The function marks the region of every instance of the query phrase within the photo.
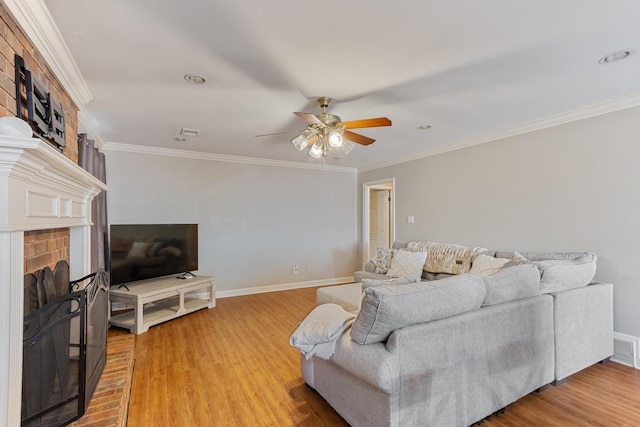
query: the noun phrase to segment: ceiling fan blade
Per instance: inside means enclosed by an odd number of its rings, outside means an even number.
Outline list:
[[[371,138],[364,136],[360,134],[345,130],[343,134],[343,137],[350,141],[351,141],[358,144],[366,146],[371,144],[376,141],[375,140]]]
[[[286,131],[274,133],[264,134],[255,135],[255,137],[260,137],[278,135],[291,133],[298,132],[302,132],[299,130],[289,130],[291,131]]]
[[[294,112],[295,115],[302,119],[306,122],[311,125],[317,125],[320,127],[324,127],[325,125],[322,121],[318,119],[315,115],[307,113],[301,112]]]
[[[347,129],[365,128],[372,127],[391,126],[392,122],[388,118],[384,117],[378,117],[380,118],[360,119],[361,120],[343,121],[342,124]]]

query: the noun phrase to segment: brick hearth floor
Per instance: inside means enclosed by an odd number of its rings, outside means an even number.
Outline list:
[[[107,341],[107,361],[103,372],[88,408],[84,416],[70,425],[76,427],[123,427],[127,425],[128,406],[134,365],[135,334],[109,334]]]

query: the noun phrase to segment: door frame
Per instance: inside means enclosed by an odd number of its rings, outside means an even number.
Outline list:
[[[396,193],[395,177],[366,182],[362,184],[362,223],[361,240],[362,266],[368,262],[370,258],[369,253],[369,248],[370,240],[369,236],[370,220],[370,198],[371,190],[390,190],[391,199],[390,206],[390,223],[389,228],[391,245],[395,239],[395,191]]]

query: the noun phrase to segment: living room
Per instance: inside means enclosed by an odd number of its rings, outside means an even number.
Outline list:
[[[392,128],[361,131],[378,139],[375,145],[391,146],[376,160],[353,166],[346,160],[371,147],[358,147],[345,160],[324,163],[253,157],[253,150],[267,146],[306,158],[289,144],[290,136],[265,142],[253,136],[258,133],[283,131],[301,125],[295,122],[271,122],[271,110],[257,127],[245,131],[244,155],[207,151],[202,147],[215,142],[216,135],[199,135],[198,147],[163,141],[157,145],[142,131],[126,143],[100,134],[111,125],[100,124],[98,117],[89,119],[80,104],[80,129],[95,139],[106,156],[109,224],[163,223],[198,223],[200,267],[196,274],[215,276],[218,299],[347,283],[363,265],[363,184],[394,179],[393,239],[446,242],[504,250],[539,251],[589,251],[598,254],[597,280],[614,284],[614,336],[620,349],[633,349],[621,362],[639,368],[640,316],[636,302],[640,300],[640,271],[636,266],[635,239],[640,208],[635,183],[640,181],[637,167],[640,106],[640,86],[621,88],[606,102],[584,104],[559,95],[555,112],[526,122],[476,133],[474,137],[454,139],[449,146],[432,146],[391,158],[396,137],[383,132],[411,121],[412,128],[425,117],[411,112],[407,119],[386,113],[383,102],[362,117],[389,115],[393,122]],[[273,105],[252,105],[257,114],[270,109],[284,121],[305,102],[304,111],[318,111],[317,102],[294,93],[273,100]],[[619,78],[607,75],[606,67],[628,67],[623,76],[637,71],[638,57],[630,40],[623,46],[596,46],[593,61],[616,49],[630,49],[631,55],[620,63],[600,65],[603,80]],[[165,130],[158,112],[146,105],[155,114],[140,127],[159,127],[172,139],[180,128]],[[82,69],[91,90],[101,93],[100,83],[92,80],[92,69]],[[438,124],[434,117],[433,128],[421,130],[424,139],[437,138]],[[510,95],[515,108],[528,109],[515,88]],[[15,6],[24,2],[3,2],[11,14],[17,14]],[[57,6],[52,2],[42,2],[40,12]],[[344,117],[361,117],[360,112],[347,109]],[[568,86],[572,74],[558,77]],[[233,110],[219,121],[231,120]],[[172,83],[168,83],[167,96],[172,96]],[[331,105],[337,110],[348,102]],[[222,128],[219,138],[228,138]],[[474,106],[482,109],[482,98]],[[220,98],[231,95],[221,91]]]

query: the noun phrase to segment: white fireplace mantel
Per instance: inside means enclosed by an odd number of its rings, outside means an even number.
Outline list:
[[[91,202],[96,195],[107,189],[106,185],[63,155],[41,139],[0,136],[0,341],[0,426],[19,426],[21,417],[22,355],[24,251],[24,231],[70,227],[70,257],[71,277],[81,277],[90,272],[90,246]]]

